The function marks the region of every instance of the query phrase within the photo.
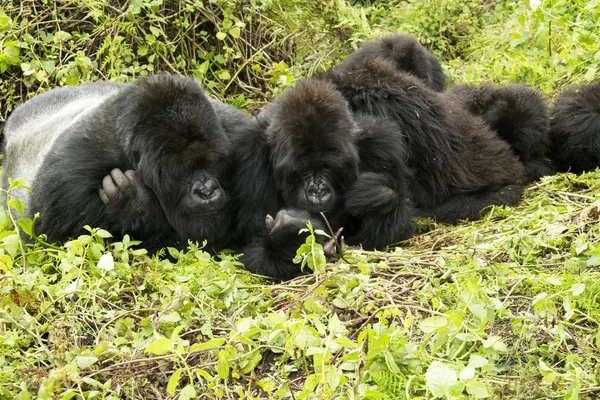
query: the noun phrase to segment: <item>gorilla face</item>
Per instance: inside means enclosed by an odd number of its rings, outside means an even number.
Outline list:
[[[273,106],[266,111],[266,117],[269,121],[266,133],[271,151],[271,162],[276,183],[287,207],[310,211],[314,213],[331,211],[341,206],[343,194],[357,177],[359,161],[357,148],[355,143],[358,129],[350,113],[346,102],[330,83],[307,80],[299,83],[296,87],[281,94]]]
[[[229,155],[231,146],[213,106],[198,85],[187,79],[175,80],[171,77],[167,80],[160,74],[150,79],[139,81],[127,114],[123,119],[130,118],[135,122],[125,134],[124,148],[139,177],[156,195],[170,223],[182,236],[194,239],[213,236],[204,231],[210,228],[225,232],[220,222],[229,217],[222,211],[229,200],[224,186],[229,180],[230,170]]]

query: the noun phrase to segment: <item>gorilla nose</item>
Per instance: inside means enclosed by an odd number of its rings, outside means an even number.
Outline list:
[[[332,199],[332,189],[330,185],[325,181],[321,179],[315,179],[310,183],[306,189],[306,196],[308,201],[314,205],[323,209],[320,211],[325,211],[324,209],[329,207]]]
[[[210,177],[195,180],[192,185],[191,190],[192,197],[197,203],[206,205],[217,202],[223,197],[223,193],[218,181]]]

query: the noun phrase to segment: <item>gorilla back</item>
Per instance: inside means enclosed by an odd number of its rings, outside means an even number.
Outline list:
[[[79,235],[86,224],[107,229],[117,236],[127,233],[142,241],[151,252],[165,246],[185,245],[187,240],[208,240],[212,246],[222,246],[230,224],[229,202],[226,185],[230,175],[229,158],[230,144],[215,109],[201,88],[192,79],[167,75],[156,75],[128,84],[103,82],[55,89],[35,97],[16,109],[7,121],[5,128],[6,143],[4,151],[5,169],[2,187],[7,188],[9,178],[25,177],[32,190],[13,193],[25,203],[24,216],[31,217],[38,211],[41,215],[36,226],[36,232],[47,234],[50,241],[64,240]],[[110,202],[98,195],[110,192]]]

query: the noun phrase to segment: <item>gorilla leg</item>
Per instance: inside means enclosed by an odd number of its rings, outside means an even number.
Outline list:
[[[488,190],[477,193],[456,194],[451,196],[446,202],[436,205],[430,209],[423,209],[417,210],[417,215],[423,217],[431,217],[440,222],[454,222],[465,219],[472,220],[477,220],[485,213],[487,208],[494,205],[506,205],[515,206],[519,204],[523,191],[523,185],[508,185],[497,190]]]
[[[448,90],[447,95],[460,103],[472,114],[482,117],[491,129],[501,138],[509,143],[523,164],[529,181],[535,180],[542,176],[553,174],[555,171],[548,159],[549,137],[549,118],[546,104],[540,92],[523,85],[515,84],[500,86],[487,84],[479,86],[458,85]]]
[[[383,248],[413,236],[415,229],[413,219],[413,211],[409,187],[410,173],[406,165],[407,154],[405,140],[397,125],[391,121],[364,115],[356,115],[357,124],[361,129],[358,136],[357,147],[359,151],[361,173],[344,196],[344,210],[348,220],[345,225],[347,243],[353,245],[359,244],[368,249]]]

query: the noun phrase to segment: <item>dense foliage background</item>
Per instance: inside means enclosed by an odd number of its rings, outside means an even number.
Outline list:
[[[520,208],[494,208],[482,221],[449,227],[420,220],[422,234],[387,253],[348,249],[341,261],[329,265],[310,243],[298,252],[316,272],[284,284],[274,285],[241,269],[232,253],[213,258],[193,243],[187,253],[169,250],[176,262],[146,256],[144,250],[134,250],[130,238],[107,244],[108,232],[97,230],[61,246],[30,245],[21,240],[29,226],[27,220],[15,221],[8,212],[0,213],[0,399],[129,399],[197,398],[210,399],[400,399],[405,398],[594,399],[600,391],[600,310],[599,173],[580,175],[560,174],[530,187]],[[0,125],[17,105],[35,94],[57,86],[104,79],[126,81],[142,75],[160,71],[192,75],[214,96],[253,113],[299,79],[329,68],[368,38],[394,31],[413,33],[442,59],[451,82],[520,82],[540,88],[551,97],[567,84],[597,80],[600,73],[600,3],[596,0],[411,0],[407,1],[283,0],[118,0],[0,0]]]

